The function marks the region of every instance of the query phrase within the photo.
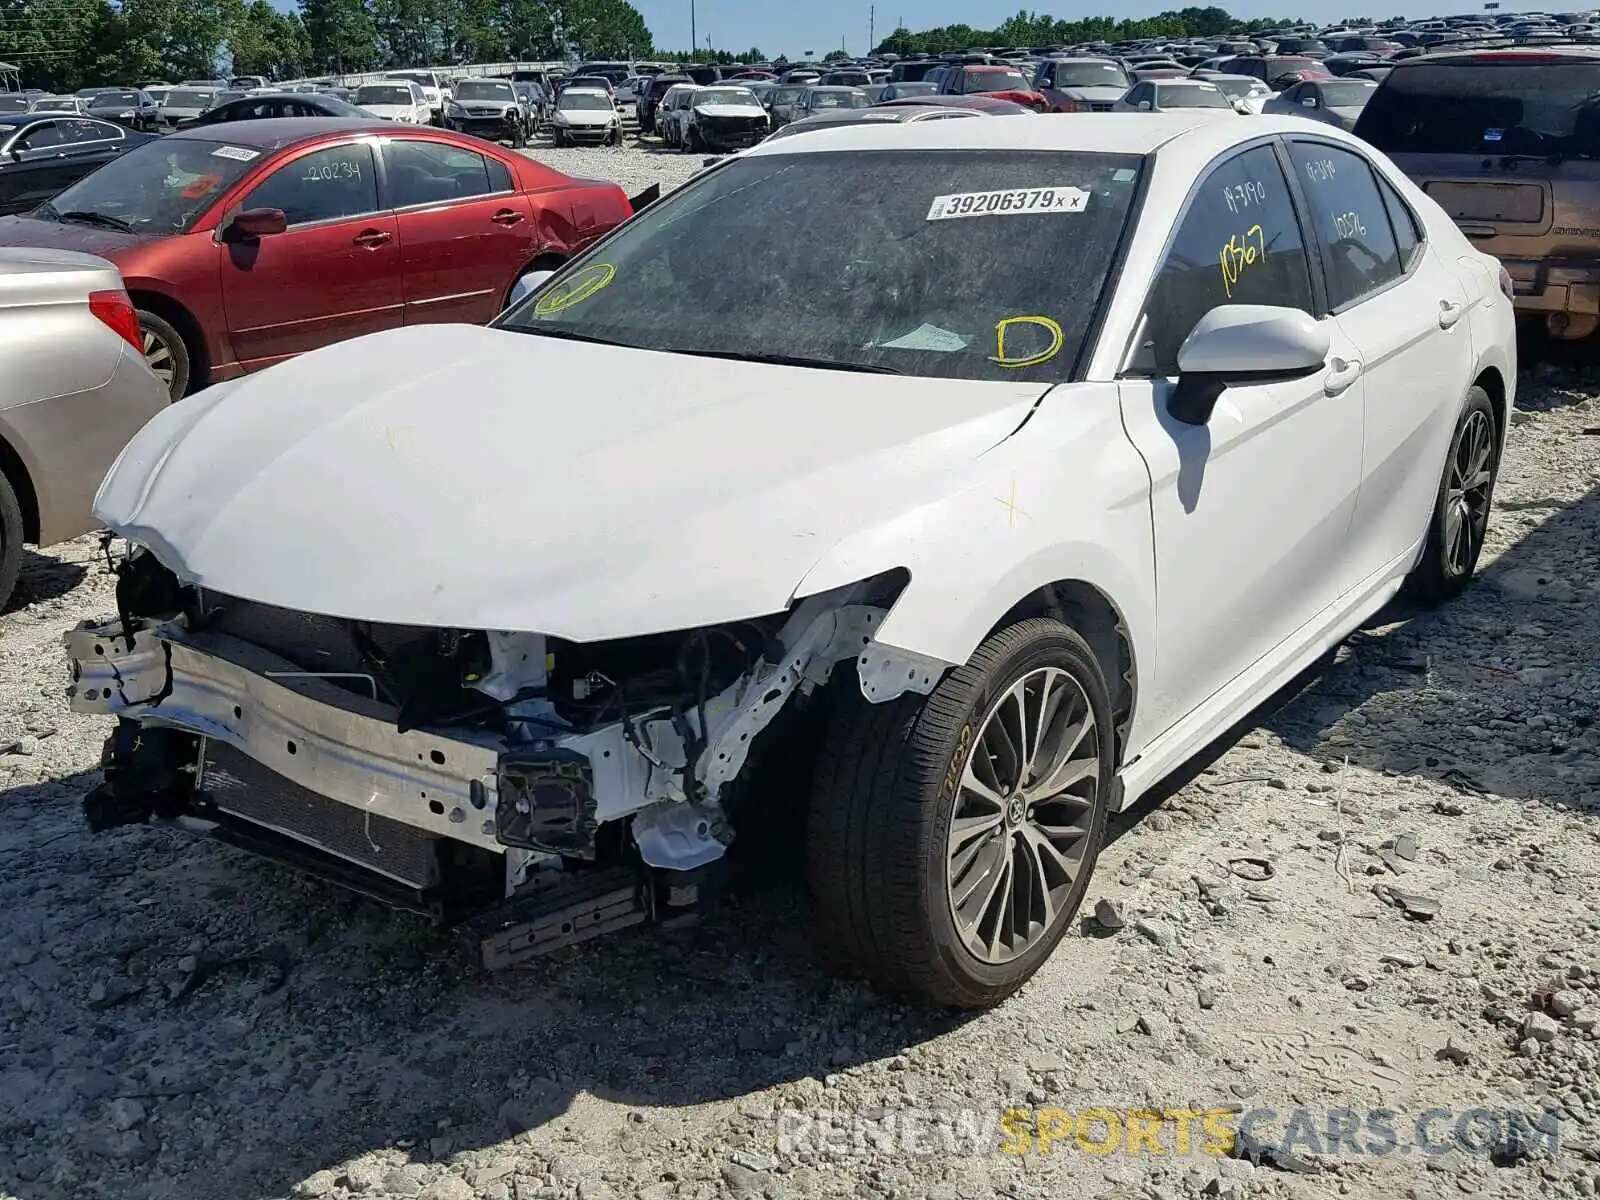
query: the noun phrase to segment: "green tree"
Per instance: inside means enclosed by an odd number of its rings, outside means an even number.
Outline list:
[[[308,70],[309,44],[304,27],[298,16],[281,13],[266,0],[253,0],[227,39],[234,73],[260,75],[278,79],[298,77]]]
[[[350,73],[368,70],[379,65],[379,43],[373,16],[362,0],[302,0],[301,19],[307,37],[310,68],[314,73]]]
[[[568,41],[575,43],[583,55],[593,58],[648,54],[653,46],[653,39],[641,13],[625,0],[552,0],[552,7],[558,10],[560,26]]]

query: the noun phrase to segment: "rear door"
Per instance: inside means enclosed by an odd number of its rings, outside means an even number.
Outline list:
[[[402,261],[402,285],[406,324],[453,322],[485,323],[498,313],[517,275],[538,251],[539,233],[528,198],[515,192],[510,167],[496,156],[425,138],[396,138],[384,140],[386,207],[395,210]]]
[[[234,208],[278,208],[287,214],[289,230],[249,244],[218,243],[227,328],[235,357],[246,370],[254,370],[332,342],[402,325],[402,258],[395,215],[380,208],[373,144],[367,139],[301,151],[281,164]]]
[[[1363,381],[1362,481],[1347,551],[1355,579],[1366,579],[1411,553],[1426,529],[1456,412],[1472,380],[1473,362],[1466,292],[1453,260],[1443,260],[1424,239],[1421,223],[1363,155],[1348,147],[1313,138],[1290,138],[1287,145],[1326,283],[1325,311],[1332,314],[1356,348]]]

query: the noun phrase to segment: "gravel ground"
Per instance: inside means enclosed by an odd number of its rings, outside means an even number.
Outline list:
[[[464,970],[447,936],[221,847],[158,828],[88,836],[77,803],[93,782],[106,722],[67,712],[59,635],[78,619],[109,613],[113,591],[89,538],[31,557],[0,631],[0,748],[0,854],[0,1197],[28,1200],[199,1200],[292,1196],[458,1200],[859,1196],[969,1200],[1076,1195],[1122,1197],[1591,1197],[1600,1185],[1600,810],[1600,485],[1600,371],[1547,364],[1525,372],[1482,579],[1461,601],[1436,614],[1392,610],[1351,639],[1331,663],[1168,793],[1120,821],[1095,878],[1087,920],[1020,995],[993,1013],[960,1020],[909,1009],[822,973],[807,945],[800,883],[782,871],[682,931],[633,930],[493,979]],[[1301,1140],[1293,1156],[1174,1155],[1085,1153],[1064,1140],[1049,1154],[1009,1155],[928,1141],[774,1145],[814,1110],[850,1111],[878,1124],[905,1110],[996,1112],[1008,1103],[1069,1109],[1307,1109],[1396,1109],[1403,1145],[1413,1116],[1431,1109],[1553,1113],[1562,1120],[1560,1152],[1472,1154],[1357,1156]],[[663,177],[653,158],[632,149],[534,153],[564,169],[643,185]],[[1271,879],[1241,879],[1228,863],[1263,859]],[[1375,893],[1388,886],[1408,896],[1414,919]]]
[[[545,139],[523,153],[536,160],[574,177],[615,180],[631,197],[659,181],[665,192],[680,185],[701,169],[705,156],[668,150],[655,138],[640,141],[630,138],[623,147],[576,147],[556,149]]]

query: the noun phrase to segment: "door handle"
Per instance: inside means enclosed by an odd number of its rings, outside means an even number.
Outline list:
[[[496,212],[490,219],[494,223],[505,226],[512,226],[524,220],[524,214],[508,209],[503,209]]]
[[[1439,303],[1438,325],[1443,330],[1450,330],[1460,320],[1464,312],[1464,305],[1450,302],[1442,299]]]
[[[1363,364],[1358,360],[1349,360],[1334,358],[1331,363],[1331,369],[1324,382],[1325,394],[1329,396],[1339,395],[1349,388],[1360,376]]]
[[[361,231],[352,239],[353,244],[367,248],[376,248],[387,243],[392,239],[392,235],[387,231],[372,229]]]

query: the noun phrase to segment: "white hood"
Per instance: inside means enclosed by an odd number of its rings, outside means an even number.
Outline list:
[[[694,105],[696,112],[701,115],[716,118],[746,118],[752,120],[764,120],[767,116],[765,110],[757,106],[716,103]]]
[[[538,632],[583,641],[678,629],[782,611],[809,569],[846,535],[894,520],[915,539],[919,508],[963,488],[973,460],[1014,432],[1044,390],[1040,385],[927,379],[817,370],[621,349],[464,325],[436,325],[379,333],[329,347],[176,403],[149,422],[114,465],[95,500],[95,516],[109,528],[148,547],[183,578],[218,591],[288,608],[379,622]]]
[[[605,125],[610,123],[616,115],[614,111],[599,109],[557,109],[558,115],[572,125],[582,126]]]
[[[411,116],[416,114],[416,106],[409,104],[374,104],[370,103],[359,106],[365,111],[378,118],[395,120],[402,116]]]

